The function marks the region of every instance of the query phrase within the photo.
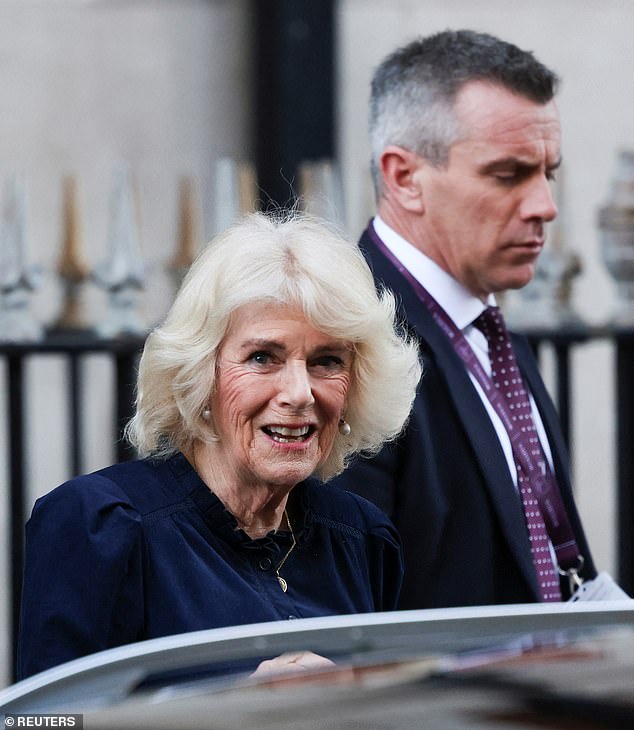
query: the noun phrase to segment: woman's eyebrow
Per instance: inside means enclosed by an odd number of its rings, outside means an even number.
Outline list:
[[[326,353],[343,354],[351,352],[353,348],[350,344],[346,343],[338,342],[333,342],[317,346],[313,351],[316,354]]]
[[[262,338],[250,338],[240,344],[240,347],[244,349],[258,348],[271,349],[284,349],[284,345],[277,340]]]

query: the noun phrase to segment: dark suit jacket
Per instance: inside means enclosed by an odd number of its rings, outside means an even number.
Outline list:
[[[405,572],[400,608],[419,608],[533,602],[539,597],[521,503],[515,490],[496,431],[459,357],[426,308],[394,266],[377,248],[365,231],[360,244],[378,282],[396,293],[400,314],[410,332],[419,340],[424,370],[409,424],[403,435],[371,459],[357,459],[335,482],[374,501],[391,516],[404,542]],[[537,365],[526,339],[513,335],[513,344],[520,369],[536,400],[551,445],[558,484],[577,540],[586,562],[582,573],[588,578],[596,574],[572,495],[567,451],[554,407],[538,371]],[[561,581],[564,598],[568,596],[567,581]]]

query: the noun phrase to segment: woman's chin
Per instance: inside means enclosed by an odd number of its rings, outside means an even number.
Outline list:
[[[313,474],[322,461],[313,458],[305,460],[275,465],[269,464],[260,472],[261,476],[265,482],[283,487],[291,488],[300,482],[306,479]]]

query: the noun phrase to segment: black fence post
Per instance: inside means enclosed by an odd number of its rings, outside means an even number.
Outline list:
[[[616,359],[617,461],[617,534],[618,580],[623,589],[630,595],[634,595],[634,332],[616,334]]]
[[[133,449],[124,438],[125,425],[133,414],[135,397],[136,369],[138,353],[125,350],[117,352],[115,357],[116,379],[116,411],[115,416],[116,460],[120,462],[134,458],[136,454]]]
[[[557,381],[557,405],[561,429],[567,446],[570,452],[572,452],[571,430],[571,389],[570,366],[570,350],[571,344],[567,342],[554,342],[554,349],[556,365]]]
[[[80,356],[76,351],[68,354],[68,395],[70,443],[70,472],[75,475],[82,473],[83,457],[83,436],[81,403],[82,371]]]
[[[25,492],[25,445],[24,360],[20,354],[11,354],[7,358],[8,416],[7,429],[9,448],[9,510],[10,566],[10,583],[11,587],[10,602],[11,668],[12,678],[15,679],[17,648],[24,556],[24,527],[26,519]]]
[[[252,0],[252,11],[255,65],[256,72],[254,141],[256,169],[263,209],[292,206],[297,197],[296,178],[298,167],[303,161],[334,158],[334,0]]]

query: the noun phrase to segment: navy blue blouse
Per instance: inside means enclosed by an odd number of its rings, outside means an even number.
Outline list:
[[[26,529],[26,555],[18,655],[18,674],[20,679],[63,662],[107,648],[171,634],[231,625],[305,617],[394,610],[403,573],[399,539],[387,517],[369,502],[352,493],[309,480],[294,487],[287,506],[298,544],[279,573],[288,582],[288,592],[282,592],[274,571],[292,544],[290,533],[282,531],[254,540],[237,527],[236,520],[202,481],[182,454],[163,461],[145,460],[122,463],[67,482],[37,501]]]

